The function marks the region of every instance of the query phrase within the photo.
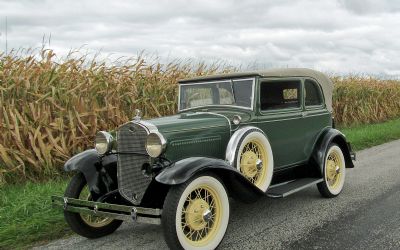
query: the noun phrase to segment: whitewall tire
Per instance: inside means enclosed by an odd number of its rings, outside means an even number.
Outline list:
[[[346,173],[346,168],[344,156],[342,151],[340,147],[335,144],[331,144],[328,149],[325,155],[323,173],[323,181],[317,185],[318,189],[322,196],[329,198],[335,197],[340,194],[344,186]]]
[[[274,163],[273,159],[273,155],[271,146],[268,140],[265,135],[256,129],[252,129],[245,133],[241,139],[235,155],[236,155],[235,162],[235,167],[251,182],[258,187],[261,191],[266,192],[270,184],[272,179]]]
[[[221,242],[225,234],[228,225],[230,209],[228,195],[224,186],[218,178],[212,174],[203,174],[193,178],[185,183],[180,185],[171,187],[164,203],[162,219],[162,225],[166,242],[171,249],[215,249]]]

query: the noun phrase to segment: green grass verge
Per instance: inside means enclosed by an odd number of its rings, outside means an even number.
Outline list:
[[[50,196],[53,194],[63,194],[68,181],[51,181],[44,183],[29,183],[21,185],[11,185],[0,188],[0,249],[24,249],[36,244],[58,238],[71,233],[64,221],[63,214],[61,210],[51,208]],[[400,118],[383,123],[364,125],[341,129],[346,135],[355,150],[359,150],[393,140],[400,138]]]
[[[395,119],[383,123],[371,124],[363,125],[340,129],[346,136],[348,141],[352,144],[354,150],[359,150],[363,149],[384,143],[393,140],[400,139],[400,119]]]
[[[55,194],[63,194],[67,184],[67,181],[49,181],[45,183],[28,183],[21,185],[12,185],[0,187],[0,249],[25,249],[35,243],[42,241],[47,241],[58,238],[71,232],[64,221],[62,212],[51,207],[50,195]]]

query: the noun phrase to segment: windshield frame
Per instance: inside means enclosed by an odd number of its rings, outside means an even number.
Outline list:
[[[196,109],[208,107],[227,107],[238,108],[248,110],[254,110],[255,90],[255,84],[256,80],[255,76],[250,78],[229,78],[217,80],[208,81],[204,81],[189,83],[179,83],[178,100],[178,112],[179,112]],[[181,90],[182,86],[195,85],[210,84],[224,82],[230,81],[232,82],[239,81],[243,81],[246,80],[251,80],[252,82],[251,87],[252,85],[251,98],[251,106],[249,107],[242,106],[236,105],[213,104],[209,105],[204,105],[190,108],[182,109],[181,108]]]

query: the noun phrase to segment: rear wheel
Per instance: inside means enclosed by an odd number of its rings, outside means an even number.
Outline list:
[[[344,156],[342,151],[339,146],[335,144],[331,144],[328,148],[325,158],[323,172],[324,178],[323,182],[317,184],[318,189],[321,195],[328,198],[337,197],[335,196],[339,195],[343,188],[345,180],[346,169]]]
[[[82,236],[89,238],[96,238],[111,234],[122,224],[122,221],[110,218],[70,212],[68,211],[64,211],[64,216],[66,221],[74,232]],[[66,197],[85,200],[92,200],[90,192],[85,178],[82,173],[78,173],[73,176],[66,190],[64,196]]]
[[[171,187],[164,203],[162,219],[162,225],[166,242],[171,249],[214,249],[219,245],[223,238],[229,221],[229,202],[227,193],[224,186],[216,176],[208,174],[204,174],[195,177],[183,184]]]

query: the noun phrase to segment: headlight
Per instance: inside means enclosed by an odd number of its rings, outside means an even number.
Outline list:
[[[113,136],[109,133],[104,131],[101,131],[96,134],[95,143],[95,148],[100,155],[102,155],[110,151],[112,147],[113,140]]]
[[[157,157],[162,154],[166,146],[166,141],[164,137],[161,134],[157,132],[153,132],[148,135],[146,143],[146,150],[149,155],[154,158]]]

